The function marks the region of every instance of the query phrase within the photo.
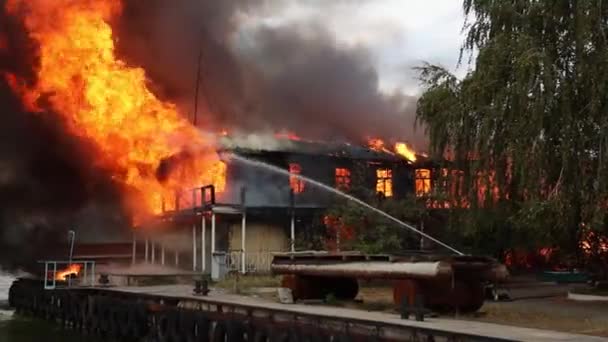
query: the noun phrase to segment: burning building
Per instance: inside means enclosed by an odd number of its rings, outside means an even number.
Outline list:
[[[213,255],[228,255],[228,261],[234,268],[244,272],[268,271],[272,253],[295,250],[296,235],[310,228],[314,218],[324,213],[336,200],[335,194],[309,183],[308,179],[348,192],[354,184],[385,198],[401,199],[416,193],[416,168],[415,163],[399,152],[371,145],[363,146],[344,143],[307,141],[300,139],[276,139],[276,146],[265,147],[237,146],[234,140],[224,136],[221,144],[220,153],[239,158],[226,157],[224,178],[220,186],[197,188],[182,192],[171,199],[172,205],[163,205],[163,213],[150,226],[142,227],[138,236],[139,257],[164,263],[168,252],[171,256],[181,254],[189,255],[187,261],[175,256],[179,265],[186,264],[194,269],[211,271]]]
[[[324,30],[303,32],[297,27],[261,27],[249,36],[256,41],[247,49],[227,37],[235,37],[238,12],[250,9],[232,2],[179,0],[170,9],[161,1],[101,0],[88,1],[0,0],[0,97],[7,112],[2,118],[0,187],[3,201],[3,241],[12,241],[13,251],[21,251],[26,242],[33,246],[29,259],[40,258],[38,246],[53,240],[62,245],[65,231],[76,225],[80,239],[88,229],[87,240],[97,243],[116,229],[118,238],[107,239],[111,246],[77,244],[75,254],[89,257],[104,254],[120,258],[132,257],[131,244],[124,241],[134,225],[138,242],[135,254],[166,262],[160,243],[174,252],[179,264],[191,259],[178,256],[191,253],[191,238],[165,236],[168,230],[146,226],[160,216],[175,223],[185,220],[189,229],[194,221],[199,239],[202,220],[194,220],[223,210],[227,214],[217,218],[217,245],[207,251],[244,249],[238,243],[240,231],[234,224],[247,215],[249,244],[255,235],[265,247],[245,246],[249,251],[290,248],[292,223],[328,207],[331,197],[295,175],[306,176],[347,191],[359,176],[367,188],[386,197],[399,198],[414,191],[418,182],[412,163],[417,157],[405,144],[387,145],[378,139],[371,148],[360,142],[367,134],[384,138],[409,136],[413,120],[413,98],[401,95],[386,95],[379,91],[378,75],[363,50],[338,46]],[[224,130],[253,132],[290,130],[319,142],[277,137],[259,147],[207,133]],[[290,173],[292,177],[276,175],[222,158],[226,152],[266,162]],[[209,200],[191,190],[212,184],[216,197],[211,209],[206,207]],[[148,236],[147,253],[141,242],[150,234],[163,231],[163,238]],[[192,98],[201,107],[192,114]],[[254,224],[273,226],[255,231]],[[203,233],[206,245],[214,239]],[[212,217],[207,222],[210,233]]]

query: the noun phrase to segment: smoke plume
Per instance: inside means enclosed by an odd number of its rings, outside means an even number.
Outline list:
[[[244,18],[255,17],[261,1],[213,1],[177,0],[170,3],[160,0],[145,1],[126,0],[126,9],[118,24],[119,50],[128,61],[144,67],[157,90],[162,96],[179,104],[185,114],[192,115],[195,101],[198,58],[201,57],[200,72],[201,78],[198,100],[199,126],[217,130],[271,132],[287,129],[307,138],[345,140],[358,143],[368,136],[408,140],[422,148],[424,137],[413,130],[415,105],[415,98],[401,94],[384,95],[379,89],[379,76],[365,47],[340,46],[319,20],[311,19],[302,23],[273,26],[261,24],[252,28],[243,26]]]
[[[102,235],[117,227],[125,226],[117,188],[107,173],[94,167],[91,150],[95,147],[66,133],[63,123],[52,113],[29,113],[24,110],[18,97],[14,95],[7,83],[6,73],[12,73],[30,81],[34,80],[33,66],[37,64],[36,47],[29,39],[18,19],[7,15],[2,11],[0,17],[0,116],[0,263],[6,268],[27,266],[36,260],[53,256],[49,248],[54,244],[65,242],[67,238],[66,232],[71,228],[81,232],[94,231]],[[95,218],[102,215],[107,219],[102,223]],[[0,0],[0,7],[4,8],[5,0]]]
[[[269,6],[269,2],[262,0],[243,1],[235,0],[123,0],[123,14],[113,22],[118,53],[125,62],[145,68],[154,92],[163,99],[176,102],[184,115],[193,116],[195,99],[198,99],[198,126],[211,129],[245,132],[247,137],[257,137],[259,132],[291,131],[311,139],[361,141],[369,136],[409,140],[419,144],[420,133],[413,139],[414,99],[401,94],[386,95],[379,90],[379,77],[366,47],[339,45],[318,19],[292,24],[244,26],[245,21],[257,15],[261,5]],[[93,157],[96,146],[67,133],[64,123],[51,110],[41,113],[28,113],[7,84],[8,72],[34,83],[38,47],[29,38],[19,19],[0,10],[0,216],[0,261],[5,267],[34,261],[49,254],[45,247],[65,240],[67,229],[83,231],[77,237],[106,232],[109,238],[113,228],[124,235],[128,223],[122,208],[120,185],[114,182],[110,172],[99,168]],[[199,59],[201,80],[198,95],[196,89]],[[4,9],[8,0],[0,0],[0,8]]]

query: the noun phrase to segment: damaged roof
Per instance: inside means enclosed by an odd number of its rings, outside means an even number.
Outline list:
[[[228,137],[224,137],[220,142],[223,151],[230,151],[238,153],[250,154],[254,154],[270,152],[277,153],[286,153],[330,156],[338,158],[343,158],[367,160],[378,160],[394,162],[401,162],[412,163],[402,156],[392,152],[372,149],[366,146],[362,146],[341,142],[329,142],[298,140],[278,139],[272,143],[255,145],[249,144],[240,144],[239,141]]]

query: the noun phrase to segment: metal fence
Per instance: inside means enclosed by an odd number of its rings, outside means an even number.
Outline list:
[[[44,289],[50,290],[59,287],[86,286],[95,286],[95,261],[87,261],[41,261],[44,265]]]

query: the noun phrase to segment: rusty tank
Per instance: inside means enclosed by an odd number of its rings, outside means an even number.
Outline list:
[[[417,297],[422,298],[425,306],[435,311],[446,311],[475,312],[482,306],[484,301],[484,284],[503,282],[508,278],[509,274],[505,266],[492,258],[480,256],[441,254],[419,251],[409,251],[399,255],[373,255],[356,252],[339,252],[335,253],[311,251],[279,254],[274,255],[271,267],[273,274],[283,275],[283,286],[291,289],[294,299],[320,299],[332,293],[337,299],[355,299],[359,290],[358,280],[373,279],[385,280],[393,285],[393,298],[395,305],[414,304]]]

